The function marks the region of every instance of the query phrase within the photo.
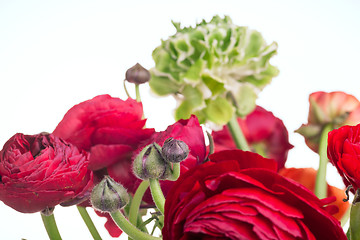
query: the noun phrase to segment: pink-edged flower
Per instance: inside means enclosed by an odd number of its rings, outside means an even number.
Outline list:
[[[75,146],[53,135],[49,134],[25,135],[18,132],[6,142],[0,153],[0,200],[9,206],[22,213],[32,213],[37,212],[54,207],[59,204],[69,205],[70,202],[75,204],[84,199],[85,195],[92,187],[93,174],[88,169],[88,154]]]
[[[320,200],[306,188],[295,182],[283,177],[276,173],[277,167],[274,160],[266,159],[255,153],[238,150],[229,150],[216,153],[210,156],[210,161],[195,167],[180,176],[169,192],[165,204],[165,217],[162,232],[164,240],[174,240],[185,239],[189,240],[212,239],[324,239],[347,240],[338,220],[329,214],[336,212],[336,206],[325,206],[334,199],[329,198]]]
[[[274,114],[259,106],[257,106],[253,112],[247,115],[245,119],[237,118],[238,122],[250,146],[253,151],[258,151],[260,147],[261,152],[269,158],[275,159],[277,161],[279,170],[282,166],[283,168],[287,158],[288,152],[293,146],[289,143],[288,132],[285,126],[281,120],[273,115]],[[221,150],[236,149],[235,143],[234,142],[227,127],[226,126],[220,131],[213,131],[212,134],[214,140],[216,152]]]
[[[318,152],[320,137],[323,129],[326,125],[331,124],[333,130],[345,125],[355,125],[360,123],[360,102],[352,95],[337,91],[328,93],[319,91],[310,94],[309,99],[310,104],[309,108],[308,123],[301,126],[296,132],[304,136],[307,146],[315,152]]]

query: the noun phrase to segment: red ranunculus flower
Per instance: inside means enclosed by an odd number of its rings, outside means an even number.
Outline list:
[[[248,115],[245,119],[238,118],[238,122],[249,144],[253,151],[257,152],[260,150],[267,158],[271,158],[277,161],[279,170],[282,166],[283,168],[287,158],[288,152],[293,146],[289,143],[288,132],[282,121],[274,116],[271,112],[267,111],[258,105],[253,112]],[[226,126],[220,131],[213,131],[212,134],[214,141],[216,152],[224,150],[237,149],[227,127]]]
[[[84,151],[79,150],[76,146],[66,142],[61,139],[50,134],[26,135],[18,133],[7,141],[0,153],[0,200],[9,206],[20,212],[27,213],[32,213],[44,210],[69,201],[74,202],[74,199],[82,199],[83,195],[87,193],[92,186],[92,172],[88,170],[88,154]]]
[[[114,165],[121,166],[120,170],[123,177],[122,185],[129,187],[129,191],[133,191],[132,183],[136,180],[132,173],[131,165],[132,163],[131,158],[133,151],[137,149],[141,141],[148,139],[153,133],[154,129],[144,129],[146,120],[142,118],[143,113],[142,104],[130,98],[125,101],[118,98],[114,98],[108,95],[101,95],[89,100],[81,103],[71,108],[65,115],[52,134],[60,137],[85,150],[90,152],[90,158],[89,169],[94,171],[112,167]]]
[[[173,124],[169,126],[165,131],[159,132],[154,133],[149,139],[143,142],[142,146],[135,152],[133,157],[135,157],[142,149],[144,147],[151,143],[155,142],[162,146],[165,140],[171,137],[180,140],[184,142],[188,145],[190,151],[188,157],[181,162],[181,174],[185,172],[189,169],[197,165],[202,163],[206,158],[206,148],[204,136],[202,129],[196,116],[192,115],[189,119],[185,120],[180,120]],[[110,177],[119,182],[124,182],[124,176],[122,168],[122,164],[119,164],[107,169]],[[163,192],[165,196],[173,183],[173,181],[160,181]],[[148,202],[152,202],[152,198],[149,192],[145,195],[144,200]],[[138,179],[135,185],[137,186],[142,181]],[[134,185],[134,181],[124,186],[127,187],[130,185]]]
[[[355,191],[360,188],[360,171],[359,173],[360,165],[360,124],[354,126],[344,126],[338,129],[329,132],[328,137],[328,145],[327,154],[330,161],[337,169],[343,180],[346,186],[352,185]]]
[[[315,188],[315,184],[317,171],[312,168],[284,168],[279,171],[280,175],[291,179],[301,184],[314,193]],[[333,216],[339,220],[341,220],[343,216],[349,208],[349,203],[342,200],[346,198],[345,193],[345,189],[340,189],[335,187],[328,184],[327,191],[327,196],[332,197],[330,196],[335,196],[336,200],[333,204],[339,207],[339,212],[333,215]]]
[[[309,95],[309,100],[310,104],[309,108],[308,123],[301,126],[296,132],[304,136],[305,142],[309,148],[315,152],[318,152],[320,137],[323,129],[327,124],[331,124],[332,128],[335,129],[345,125],[355,125],[360,123],[360,102],[352,95],[341,92],[315,92]]]
[[[210,156],[210,161],[191,169],[181,176],[171,189],[166,199],[164,227],[162,231],[164,240],[193,239],[303,239],[312,239],[343,240],[347,239],[339,223],[329,212],[335,212],[337,207],[324,207],[331,199],[320,200],[302,185],[276,174],[277,166],[273,160],[264,158],[257,154],[238,150],[230,150],[216,153]]]

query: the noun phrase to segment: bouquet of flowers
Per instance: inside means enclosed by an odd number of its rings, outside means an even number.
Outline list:
[[[341,92],[314,92],[309,97],[310,108],[307,122],[295,131],[303,136],[308,147],[319,155],[319,167],[317,171],[310,168],[285,168],[288,152],[293,146],[289,143],[287,130],[282,121],[256,103],[259,92],[267,86],[278,73],[278,69],[269,62],[277,52],[277,43],[267,44],[259,32],[233,24],[231,18],[215,16],[210,22],[203,21],[193,27],[182,27],[180,23],[173,23],[177,31],[153,51],[154,67],[148,70],[137,64],[126,71],[124,85],[129,97],[125,100],[107,95],[100,95],[76,105],[69,109],[52,133],[44,132],[32,135],[17,133],[6,142],[0,153],[0,201],[21,213],[40,213],[50,239],[62,239],[54,218],[54,207],[76,206],[94,239],[102,239],[87,211],[91,208],[101,217],[107,217],[105,227],[114,238],[126,233],[133,240],[228,239],[360,239],[359,201],[360,169],[360,103],[354,96]],[[146,119],[153,116],[144,116],[139,87],[143,84],[149,84],[153,92],[160,96],[172,95],[177,101],[175,116],[176,122],[160,132],[146,126]],[[329,161],[338,171],[347,189],[338,189],[326,183],[326,168]],[[134,85],[136,98],[132,99],[127,91]],[[350,216],[349,228],[344,228]]]

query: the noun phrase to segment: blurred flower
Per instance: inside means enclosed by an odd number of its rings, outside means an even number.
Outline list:
[[[32,213],[41,211],[48,208],[52,208],[59,204],[69,201],[75,204],[74,200],[81,201],[86,193],[92,188],[92,172],[87,169],[88,165],[88,154],[69,143],[61,139],[50,134],[25,135],[18,132],[6,142],[0,153],[0,200],[9,206],[22,213]]]
[[[360,103],[354,96],[341,92],[315,92],[309,95],[310,108],[309,108],[308,123],[301,126],[296,132],[304,136],[307,146],[315,152],[318,152],[320,137],[323,129],[327,124],[331,124],[333,130],[344,125],[355,125],[360,123]]]
[[[219,125],[224,125],[230,120],[235,111],[242,116],[246,115],[254,109],[258,92],[271,82],[272,78],[278,74],[277,68],[269,64],[270,58],[276,54],[277,44],[267,45],[259,32],[234,25],[228,15],[223,18],[216,16],[209,22],[204,21],[193,27],[180,28],[180,23],[173,23],[177,31],[175,35],[171,36],[152,52],[156,67],[150,70],[152,76],[149,83],[152,90],[159,95],[173,94],[179,102],[175,114],[175,119],[188,118],[192,114],[196,114],[201,123],[209,121]]]
[[[337,208],[333,206],[322,207],[330,202],[330,198],[321,200],[304,187],[277,174],[277,169],[275,161],[266,159],[255,153],[238,150],[229,150],[216,153],[210,156],[210,161],[196,167],[181,175],[169,192],[165,205],[165,220],[162,232],[164,240],[190,239],[299,239],[347,239],[338,221],[329,214]]]
[[[288,152],[293,146],[289,143],[288,136],[288,132],[282,121],[274,116],[271,112],[267,111],[258,105],[254,111],[244,118],[245,119],[238,118],[238,122],[245,136],[245,137],[253,151],[259,153],[265,157],[274,159],[277,161],[279,169],[283,168],[287,158]],[[226,125],[224,128],[220,131],[213,131],[212,134],[214,140],[216,152],[223,150],[236,149],[235,144]]]
[[[360,124],[354,126],[344,126],[338,129],[329,132],[328,139],[328,147],[327,151],[330,162],[336,167],[344,182],[346,186],[352,185],[355,191],[360,188],[360,159],[359,161],[360,153]]]
[[[130,98],[125,101],[118,98],[114,98],[108,95],[101,95],[89,100],[88,100],[72,107],[65,115],[54,131],[53,134],[62,138],[85,150],[90,152],[90,158],[89,169],[96,171],[106,168],[110,168],[115,165],[117,166],[121,165],[121,174],[123,175],[122,184],[128,186],[130,182],[132,185],[135,178],[132,173],[132,152],[137,149],[141,142],[149,138],[154,133],[154,129],[144,129],[146,120],[142,118],[143,113],[142,104]],[[101,171],[99,177],[101,181],[103,174]],[[132,187],[129,191],[134,191]]]
[[[314,192],[315,188],[316,174],[316,170],[312,168],[284,168],[279,171],[279,174],[283,176],[291,179],[301,184],[311,191]],[[341,219],[349,207],[349,203],[348,202],[344,202],[343,199],[346,198],[345,193],[345,189],[340,189],[333,186],[328,185],[327,196],[332,197],[330,196],[334,196],[336,197],[336,201],[331,204],[338,206],[339,210],[339,212],[335,214],[332,215],[339,220],[341,220]]]

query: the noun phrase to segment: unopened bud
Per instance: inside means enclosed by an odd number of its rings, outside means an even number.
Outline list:
[[[165,162],[161,154],[161,148],[156,142],[145,147],[139,154],[135,159],[133,165],[133,171],[136,176],[141,179],[145,180],[150,178],[155,179],[164,179],[170,172],[171,167],[169,163]]]
[[[139,64],[139,62],[132,67],[130,68],[126,71],[126,80],[129,82],[136,84],[142,84],[148,82],[150,79],[150,72]]]
[[[106,175],[101,182],[94,187],[92,191],[90,200],[93,208],[102,212],[114,212],[126,206],[129,201],[129,195],[124,187],[120,184],[116,182],[111,178]]]
[[[186,143],[180,140],[179,140],[172,138],[168,138],[164,143],[162,149],[162,155],[166,161],[173,163],[177,163],[182,161],[187,158],[189,153],[189,149]]]

